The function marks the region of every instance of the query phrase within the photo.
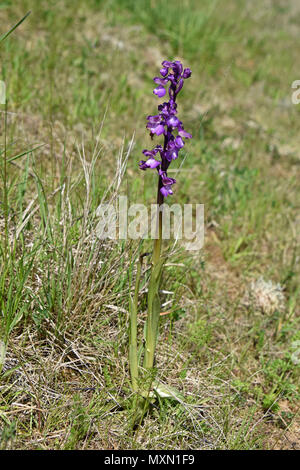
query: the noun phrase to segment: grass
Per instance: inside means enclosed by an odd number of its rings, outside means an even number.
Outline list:
[[[13,449],[288,449],[299,448],[299,366],[293,356],[299,338],[299,242],[298,129],[299,107],[291,104],[291,83],[298,78],[296,40],[300,25],[300,12],[296,2],[227,2],[226,12],[217,2],[176,1],[162,9],[162,0],[120,1],[116,0],[16,2],[5,1],[0,10],[3,35],[31,9],[31,15],[1,43],[1,79],[7,83],[7,111],[1,105],[1,191],[6,187],[0,207],[1,247],[0,290],[1,314],[0,337],[7,350],[0,381],[0,412],[1,448]],[[182,118],[194,137],[189,147],[173,201],[205,203],[205,249],[193,255],[179,250],[172,255],[162,282],[170,294],[163,294],[170,313],[163,316],[156,368],[161,381],[182,391],[182,401],[161,400],[134,435],[129,430],[133,412],[128,369],[128,293],[139,246],[134,242],[99,241],[93,234],[98,221],[95,211],[102,199],[112,200],[124,193],[134,202],[153,201],[154,195],[151,176],[142,177],[136,166],[142,149],[150,145],[145,130],[145,117],[156,109],[150,81],[162,58],[180,57],[193,71],[180,103]],[[140,294],[139,328],[144,325],[148,271],[145,263]],[[7,122],[4,148],[5,118]]]

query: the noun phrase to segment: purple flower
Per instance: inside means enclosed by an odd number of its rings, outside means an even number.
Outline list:
[[[151,123],[159,123],[161,120],[161,116],[159,115],[149,115],[147,118],[148,122]]]
[[[166,92],[165,88],[161,85],[160,85],[154,89],[153,92],[155,94],[159,97],[163,97],[166,93]]]
[[[166,196],[171,195],[173,194],[173,192],[170,185],[165,185],[167,186],[164,186],[160,189],[161,193],[164,197],[168,197]]]
[[[182,137],[190,139],[192,138],[192,135],[184,130],[181,126],[178,130],[178,133],[180,137]]]
[[[190,77],[192,72],[191,72],[190,68],[185,68],[183,74],[183,78],[186,79]]]
[[[168,72],[168,68],[164,67],[160,69],[160,74],[164,77],[166,76]]]
[[[164,126],[161,124],[156,125],[152,125],[148,123],[147,128],[151,131],[149,132],[153,135],[155,134],[159,136],[160,135],[163,133],[164,133]]]
[[[157,169],[160,180],[160,192],[163,197],[173,194],[172,185],[176,183],[176,180],[167,176],[167,171],[170,163],[178,157],[180,151],[185,144],[184,139],[188,139],[193,138],[191,134],[185,131],[182,123],[177,116],[177,106],[176,99],[184,84],[184,80],[191,76],[191,71],[188,67],[184,69],[180,61],[163,61],[160,74],[163,78],[155,76],[153,80],[158,85],[152,92],[160,98],[166,95],[165,86],[168,84],[169,101],[163,103],[158,106],[158,115],[149,115],[147,118],[147,128],[150,132],[150,136],[158,135],[164,135],[164,146],[158,145],[152,150],[143,150],[143,154],[148,158],[146,161],[142,160],[139,163],[140,169],[145,170],[149,168],[153,169]],[[155,158],[158,152],[160,154],[161,160]]]
[[[162,185],[160,191],[163,196],[166,197],[173,194],[173,192],[171,188],[172,185],[176,183],[176,180],[172,178],[168,177],[165,171],[159,170],[159,174],[161,178],[163,187]]]
[[[154,77],[153,81],[157,84],[162,85],[166,85],[168,82],[168,78],[166,78]]]
[[[180,61],[175,61],[173,64],[172,68],[173,68],[174,73],[179,74],[181,74],[183,70],[183,67]]]
[[[167,123],[168,127],[178,127],[178,126],[180,122],[178,118],[176,116],[172,115],[168,118]]]
[[[162,151],[162,147],[161,145],[157,145],[154,149],[150,150],[144,149],[142,153],[146,156],[155,156],[158,152]]]
[[[184,146],[184,142],[181,137],[182,136],[177,136],[175,140],[175,144],[178,149],[180,149]]]
[[[178,158],[178,151],[177,149],[173,149],[173,150],[166,153],[166,158],[168,161],[169,162]]]
[[[151,157],[146,161],[141,160],[139,163],[140,169],[145,170],[148,168],[149,168],[153,169],[158,167],[161,163],[161,162],[156,160],[154,157]]]
[[[165,171],[159,170],[158,172],[162,179],[163,186],[164,185],[172,185],[176,183],[176,180],[173,178],[168,177]]]

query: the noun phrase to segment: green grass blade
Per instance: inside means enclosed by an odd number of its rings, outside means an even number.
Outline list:
[[[44,146],[46,144],[42,144],[36,147],[25,151],[19,154],[14,156],[7,160],[8,163],[16,160],[22,157],[23,156],[28,154]]]
[[[6,39],[18,26],[22,24],[25,19],[30,15],[31,11],[30,11],[17,23],[6,33],[5,33],[1,36],[0,37],[0,43]]]

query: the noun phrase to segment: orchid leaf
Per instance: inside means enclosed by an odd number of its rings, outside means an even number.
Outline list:
[[[155,393],[161,398],[168,398],[176,400],[180,402],[182,402],[184,398],[182,394],[177,390],[174,388],[164,384],[156,382],[153,388]]]

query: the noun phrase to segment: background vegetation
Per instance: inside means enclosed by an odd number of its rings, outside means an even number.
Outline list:
[[[8,0],[0,3],[1,35],[30,10],[32,15],[1,44],[1,78],[7,85],[7,115],[1,105],[1,206],[0,335],[7,349],[0,382],[0,427],[2,448],[35,449],[175,449],[299,449],[299,303],[299,107],[291,103],[291,83],[299,78],[297,46],[300,28],[300,9],[297,0],[282,1],[154,0],[23,0],[16,2]],[[132,404],[127,361],[128,296],[137,250],[135,243],[100,242],[93,234],[98,221],[94,211],[102,200],[112,200],[124,193],[134,202],[154,201],[153,179],[137,170],[142,150],[149,145],[144,119],[157,108],[151,81],[162,59],[179,59],[194,71],[181,96],[180,113],[193,138],[186,147],[187,154],[172,202],[205,204],[205,249],[194,254],[178,250],[169,261],[164,278],[164,310],[157,364],[161,381],[181,389],[183,402],[163,401],[152,410],[136,434],[129,431]],[[143,327],[148,270],[146,266],[140,296],[140,326]]]

